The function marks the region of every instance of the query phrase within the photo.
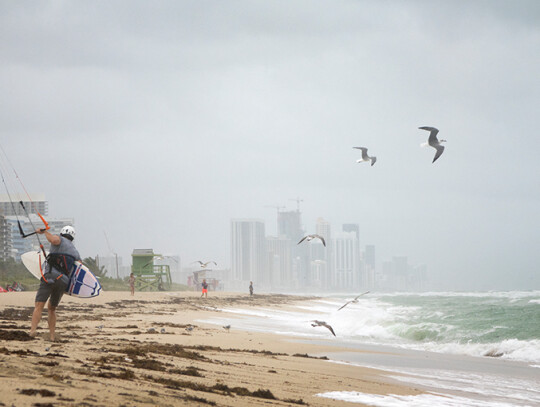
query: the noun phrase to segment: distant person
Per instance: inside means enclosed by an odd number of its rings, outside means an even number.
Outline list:
[[[81,261],[81,257],[73,243],[75,235],[75,229],[71,226],[66,226],[61,229],[60,235],[53,235],[49,231],[42,229],[35,231],[39,234],[44,234],[50,244],[50,253],[45,264],[44,271],[35,299],[35,306],[32,317],[31,329],[29,335],[34,337],[39,323],[41,319],[44,306],[48,299],[48,323],[51,342],[55,340],[56,314],[56,309],[62,297],[68,286],[70,274],[75,261]]]
[[[131,273],[129,278],[129,282],[131,294],[131,296],[134,296],[135,288],[135,283],[136,277],[135,279],[134,273]]]
[[[202,286],[202,290],[201,299],[204,295],[205,298],[207,298],[208,288],[208,282],[207,284],[206,279],[203,279],[203,281],[201,285]]]
[[[253,284],[251,280],[250,283],[249,288],[250,296],[253,296]]]

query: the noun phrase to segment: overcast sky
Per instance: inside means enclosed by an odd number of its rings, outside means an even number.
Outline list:
[[[183,265],[196,260],[216,260],[220,266],[230,267],[230,218],[258,218],[266,221],[267,234],[276,234],[276,211],[267,204],[297,208],[293,198],[299,197],[305,231],[313,234],[317,217],[327,219],[335,232],[345,223],[359,223],[361,245],[375,244],[378,263],[397,255],[408,255],[410,264],[426,263],[431,280],[440,283],[440,289],[540,289],[540,139],[537,126],[540,115],[540,1],[338,1],[4,1],[0,1],[0,142],[29,191],[47,195],[50,217],[75,217],[76,243],[83,257],[110,254],[103,231],[128,265],[133,248],[153,248],[155,252],[181,255]],[[435,149],[419,147],[429,136],[419,126],[434,126],[440,130],[439,137],[447,140],[445,153],[432,165]],[[352,146],[365,146],[378,160],[375,166],[355,163],[361,153]]]

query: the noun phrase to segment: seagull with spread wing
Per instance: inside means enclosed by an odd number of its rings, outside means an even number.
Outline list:
[[[201,266],[201,268],[205,268],[211,263],[212,263],[217,266],[217,263],[214,261],[210,261],[203,263],[203,262],[199,260],[200,261],[193,262],[195,263],[199,263]]]
[[[376,157],[369,157],[367,153],[368,149],[364,147],[352,147],[355,149],[360,149],[362,152],[362,158],[357,160],[356,162],[359,163],[369,161],[371,162],[371,166],[373,166],[375,163],[377,159]]]
[[[330,330],[330,332],[334,335],[332,336],[336,336],[336,335],[332,327],[324,321],[313,320],[311,326],[314,327],[321,326],[325,327]]]
[[[326,247],[326,245],[325,241],[323,237],[317,234],[311,234],[302,238],[297,244],[299,244],[303,242],[305,240],[309,242],[310,241],[314,239],[320,239],[324,246]]]
[[[353,303],[357,303],[359,298],[364,295],[369,293],[371,291],[367,291],[359,295],[352,300],[347,302],[338,309],[338,311],[342,309],[348,305],[349,304]]]
[[[430,146],[436,149],[436,153],[432,162],[433,163],[441,156],[445,148],[441,143],[446,142],[446,140],[438,140],[437,135],[439,130],[433,127],[423,126],[425,127],[419,127],[419,129],[430,131],[430,134],[427,143],[422,143],[421,145],[422,147],[426,146]]]

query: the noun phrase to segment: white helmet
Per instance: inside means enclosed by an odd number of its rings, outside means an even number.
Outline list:
[[[75,237],[75,229],[71,226],[65,226],[61,229],[60,234],[61,235],[66,235],[71,237],[71,239],[72,241]]]

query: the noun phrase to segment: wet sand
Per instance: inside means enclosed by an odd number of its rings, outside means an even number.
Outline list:
[[[334,347],[296,342],[282,336],[235,330],[233,314],[230,330],[196,321],[215,315],[221,307],[282,307],[308,300],[292,296],[270,295],[248,295],[229,293],[211,293],[206,300],[195,292],[167,293],[138,293],[133,297],[127,292],[104,292],[97,298],[85,300],[64,296],[57,312],[57,341],[48,340],[47,315],[45,310],[36,339],[28,336],[35,292],[0,293],[0,406],[203,406],[283,406],[287,405],[332,406],[350,406],[350,403],[317,397],[317,393],[336,391],[359,391],[372,394],[417,395],[420,390],[387,379],[383,372],[373,369],[329,363],[324,354],[339,351]]]

